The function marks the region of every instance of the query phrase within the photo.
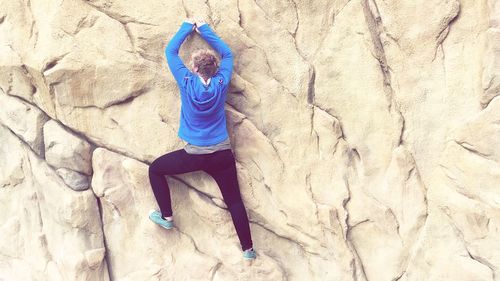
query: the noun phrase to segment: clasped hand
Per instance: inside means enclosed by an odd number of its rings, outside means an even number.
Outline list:
[[[200,33],[198,29],[198,27],[203,26],[201,25],[207,24],[205,20],[204,19],[200,17],[195,17],[197,18],[188,18],[185,20],[183,21],[192,24],[193,24],[193,29],[198,33]]]

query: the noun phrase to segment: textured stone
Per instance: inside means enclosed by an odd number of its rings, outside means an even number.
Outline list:
[[[2,153],[0,159],[1,167],[16,167],[16,169],[9,169],[1,175],[3,179],[8,178],[8,172],[12,173],[10,178],[17,179],[5,187],[0,189],[1,225],[2,239],[0,239],[0,279],[9,280],[109,280],[104,254],[98,255],[92,255],[93,251],[103,251],[104,246],[100,220],[94,218],[100,217],[96,199],[91,191],[75,192],[67,188],[57,174],[43,161],[38,157],[21,141],[13,134],[4,128],[0,127],[0,149]],[[20,181],[16,175],[20,168],[24,176]]]
[[[54,120],[50,120],[43,126],[44,132],[45,156],[47,163],[57,168],[64,168],[83,173],[88,175],[92,174],[91,160],[92,148],[90,144],[67,130]]]
[[[60,168],[56,170],[57,174],[61,177],[66,184],[67,185],[74,190],[78,191],[85,190],[89,188],[89,181],[88,176],[85,175],[66,168]]]
[[[486,53],[484,59],[483,82],[484,95],[481,100],[482,105],[485,106],[496,96],[500,95],[500,30],[497,28],[490,28],[486,33],[487,38],[486,43],[487,41]]]
[[[5,218],[0,226],[10,236],[0,243],[0,279],[73,280],[76,272],[84,272],[82,279],[99,280],[98,271],[107,269],[112,280],[458,280],[499,280],[499,158],[499,0],[438,0],[232,1],[194,0],[110,1],[98,0],[82,1],[0,0],[0,122],[20,137],[0,145],[0,212]],[[244,265],[231,221],[215,181],[202,171],[167,178],[172,189],[176,228],[168,232],[151,224],[146,215],[155,204],[147,176],[147,164],[163,154],[184,146],[177,136],[180,94],[165,62],[163,49],[186,16],[203,16],[233,50],[235,66],[226,105],[227,124],[235,157],[241,193],[248,211],[254,242],[260,257],[251,266]],[[194,50],[208,45],[195,33],[184,44],[179,52],[185,62]],[[35,250],[31,260],[24,254],[31,244]],[[44,127],[45,147],[42,140],[42,128],[47,116],[53,119]],[[36,158],[28,146],[41,157],[46,147],[46,159]],[[91,190],[86,189],[86,178],[92,177]],[[40,214],[29,222],[27,214]],[[80,233],[101,233],[89,237]],[[102,212],[96,212],[96,199]],[[66,251],[62,263],[59,253]]]
[[[43,134],[42,133],[43,125],[48,119],[46,115],[38,108],[20,100],[20,99],[6,95],[0,91],[0,104],[2,104],[2,110],[0,110],[0,123],[7,127],[29,145],[37,155],[43,156],[44,152]]]

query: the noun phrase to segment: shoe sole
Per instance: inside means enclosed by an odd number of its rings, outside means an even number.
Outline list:
[[[252,257],[247,257],[243,256],[243,259],[248,261],[252,261],[256,259],[257,256],[256,255]]]
[[[150,218],[151,221],[155,224],[165,229],[169,230],[173,228],[173,226],[171,227],[167,227],[157,223]]]

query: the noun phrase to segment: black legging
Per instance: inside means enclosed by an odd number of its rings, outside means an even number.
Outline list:
[[[151,185],[162,214],[165,217],[172,216],[171,199],[169,189],[165,175],[173,175],[202,170],[212,176],[217,183],[230,213],[243,250],[251,248],[252,244],[249,223],[246,211],[242,201],[237,180],[235,160],[231,149],[223,150],[208,154],[188,154],[183,148],[166,154],[153,161],[149,168],[149,176]]]

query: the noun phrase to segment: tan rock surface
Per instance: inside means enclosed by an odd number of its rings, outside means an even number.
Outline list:
[[[0,239],[0,279],[45,280],[363,280],[500,280],[500,227],[500,102],[500,3],[493,0],[451,0],[219,1],[177,0],[173,1],[41,0],[0,0],[0,197],[1,229],[8,239]],[[216,183],[203,171],[170,178],[177,227],[171,231],[160,230],[147,219],[148,210],[156,207],[147,176],[147,165],[157,157],[184,145],[177,136],[180,100],[177,87],[167,67],[162,50],[186,16],[203,16],[232,49],[235,56],[234,72],[226,107],[230,136],[237,164],[240,187],[249,215],[258,260],[251,266],[243,265],[237,239]],[[207,45],[195,34],[184,43],[180,54],[185,60],[193,50]],[[92,177],[90,189],[84,190],[86,174]]]
[[[47,116],[39,109],[35,106],[33,106],[15,97],[7,95],[0,90],[0,102],[2,105],[2,109],[0,112],[0,122],[10,129],[15,134],[21,138],[36,154],[43,156],[44,152],[44,144],[42,131],[44,123],[48,120]]]
[[[68,188],[52,168],[44,161],[37,156],[19,139],[5,128],[0,127],[0,150],[2,154],[0,162],[6,169],[2,174],[3,180],[0,191],[0,201],[2,220],[0,246],[1,259],[0,264],[0,277],[5,280],[109,280],[106,262],[104,258],[105,251],[101,223],[98,219],[99,213],[96,199],[91,191],[75,192]]]
[[[91,160],[92,148],[88,142],[69,132],[62,126],[54,120],[50,120],[43,126],[45,150],[45,158],[48,164],[53,166],[56,168],[64,168],[89,175],[92,174]]]

